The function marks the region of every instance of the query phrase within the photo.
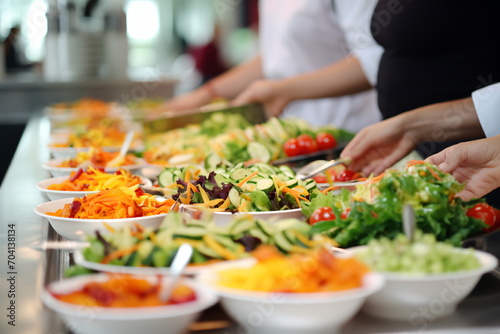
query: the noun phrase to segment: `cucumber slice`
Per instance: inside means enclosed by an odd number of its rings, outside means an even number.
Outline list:
[[[204,263],[208,261],[208,259],[195,248],[193,248],[193,250],[191,262],[194,263]]]
[[[260,228],[256,227],[257,228],[252,228],[248,233],[252,236],[257,238],[260,239],[263,244],[267,244],[269,239],[269,236],[264,233]]]
[[[155,245],[151,241],[147,240],[145,240],[140,243],[138,248],[137,251],[140,257],[142,258],[146,258],[152,251]]]
[[[288,240],[282,232],[278,232],[273,235],[273,238],[277,246],[282,250],[288,253],[289,252],[290,252],[293,246]]]
[[[232,204],[236,207],[238,207],[240,204],[240,195],[237,189],[233,187],[233,188],[230,189],[228,196],[230,200],[231,204]]]
[[[212,171],[216,170],[218,166],[220,166],[222,163],[222,158],[216,154],[215,153],[211,153],[205,158],[204,165],[206,170],[208,171]]]
[[[214,239],[220,244],[232,252],[236,252],[240,248],[232,239],[228,237],[224,237],[219,235],[213,235]]]
[[[205,228],[193,227],[180,227],[175,230],[173,238],[183,238],[197,240],[201,240],[202,238],[206,233],[207,232]]]
[[[249,154],[252,159],[257,159],[265,163],[269,162],[271,158],[271,154],[269,150],[262,144],[257,142],[250,142],[247,148],[247,150]]]
[[[153,266],[156,267],[166,267],[168,264],[169,259],[171,255],[170,253],[163,249],[159,249],[153,253]]]
[[[268,236],[272,236],[275,232],[274,228],[271,226],[266,222],[261,220],[258,220],[255,222],[257,227],[265,234]]]
[[[218,185],[218,186],[222,186],[222,183],[230,183],[230,180],[228,178],[221,174],[217,173],[214,177]]]
[[[255,221],[253,220],[237,220],[230,230],[232,236],[233,235],[234,236],[246,232],[254,227],[255,227]]]
[[[243,168],[239,168],[237,169],[233,169],[230,174],[230,178],[235,181],[239,181],[243,179],[247,176],[251,174],[253,172],[249,169]]]
[[[138,251],[136,251],[132,253],[125,262],[124,265],[127,266],[138,266],[140,263],[140,259]]]
[[[148,266],[153,266],[154,264],[153,259],[155,252],[160,251],[161,251],[161,248],[157,246],[154,246],[152,250],[151,250],[148,255],[144,260],[143,258],[142,264]]]
[[[292,188],[298,186],[298,180],[296,179],[292,179],[284,181],[284,183],[288,188]]]
[[[170,169],[166,169],[159,174],[158,178],[158,182],[161,187],[166,187],[176,183],[177,179],[178,179],[178,175],[177,175]]]
[[[266,193],[260,190],[256,190],[250,193],[250,197],[252,200],[252,205],[257,209],[260,211],[270,211],[271,209],[271,202],[269,198]]]
[[[256,185],[257,186],[256,190],[267,192],[272,190],[273,188],[274,190],[274,184],[273,180],[269,179],[262,179],[258,181]]]
[[[195,249],[201,253],[201,254],[210,258],[218,259],[222,259],[222,257],[213,250],[207,246],[203,244],[195,247]]]
[[[297,244],[297,240],[293,232],[289,230],[281,232],[283,233],[283,234],[290,243],[290,244],[295,245]]]
[[[295,172],[288,166],[286,165],[281,165],[280,167],[279,165],[279,170],[284,174],[292,178],[296,176]]]
[[[312,192],[310,191],[317,189],[317,185],[316,181],[315,181],[312,179],[308,180],[307,180],[305,184],[305,187],[308,192]]]
[[[254,163],[256,164],[252,165],[251,169],[255,171],[259,171],[263,173],[270,174],[275,174],[276,172],[276,168],[272,166],[265,163]]]

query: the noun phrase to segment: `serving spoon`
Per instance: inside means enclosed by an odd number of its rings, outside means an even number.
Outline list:
[[[179,248],[170,267],[169,274],[170,280],[169,284],[163,284],[159,293],[160,300],[167,303],[182,273],[189,262],[191,258],[193,252],[193,248],[190,244],[184,243]]]
[[[332,167],[340,164],[349,165],[352,161],[352,159],[348,157],[349,158],[343,158],[335,159],[327,161],[322,164],[318,166],[318,162],[314,161],[310,163],[299,169],[296,175],[297,179],[304,180],[310,178],[319,173]]]
[[[134,137],[135,131],[132,130],[127,133],[118,155],[116,156],[106,164],[106,167],[114,167],[119,166],[125,157],[131,145],[132,141]]]

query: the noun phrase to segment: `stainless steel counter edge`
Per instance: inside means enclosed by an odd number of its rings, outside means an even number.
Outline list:
[[[42,306],[40,296],[44,283],[56,279],[62,275],[62,270],[67,264],[67,254],[57,251],[45,253],[32,249],[33,243],[58,237],[45,220],[35,215],[33,208],[47,200],[35,188],[36,182],[49,176],[41,167],[42,162],[50,158],[47,147],[49,128],[48,121],[37,115],[30,120],[0,190],[0,334],[52,334],[65,332],[57,317]],[[435,321],[432,312],[423,310],[417,319],[411,322],[401,322],[385,321],[373,318],[361,313],[340,329],[337,334],[395,332],[424,332],[444,329],[448,330],[461,329],[460,333],[476,333],[481,328],[500,328],[500,280],[488,274],[473,293],[461,304],[453,315]],[[246,332],[235,327],[214,331],[204,331],[205,334],[225,334]],[[429,307],[430,311],[439,312],[439,296],[436,296],[436,304]]]

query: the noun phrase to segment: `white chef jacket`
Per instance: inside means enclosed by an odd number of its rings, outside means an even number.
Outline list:
[[[500,134],[500,83],[496,83],[477,90],[472,93],[472,98],[480,123],[487,138],[488,137],[492,137]]]
[[[269,79],[282,79],[313,71],[325,67],[342,59],[352,53],[357,56],[369,81],[374,85],[382,50],[373,39],[369,31],[369,24],[376,0],[297,0],[261,0],[259,5],[260,15],[260,48],[264,76]],[[372,91],[342,97],[295,101],[288,105],[281,116],[303,118],[315,126],[330,124],[356,132],[369,125],[378,122],[381,118],[376,101],[376,92]]]

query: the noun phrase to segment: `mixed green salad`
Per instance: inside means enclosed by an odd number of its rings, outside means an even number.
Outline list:
[[[417,227],[425,233],[430,233],[436,236],[437,240],[444,241],[457,245],[466,238],[481,232],[485,225],[481,220],[467,215],[467,210],[482,200],[476,200],[465,202],[454,196],[463,189],[465,185],[459,183],[449,174],[441,172],[436,166],[423,162],[415,162],[403,171],[399,170],[389,170],[384,174],[376,178],[369,178],[366,184],[358,185],[357,190],[352,193],[345,190],[338,195],[330,194],[319,194],[309,202],[305,202],[302,207],[303,213],[308,217],[316,217],[315,210],[330,208],[330,216],[325,219],[316,219],[313,231],[325,233],[332,237],[342,246],[348,247],[367,244],[370,240],[385,237],[392,239],[402,232],[402,209],[405,204],[410,204],[414,207],[417,223]]]
[[[260,220],[256,220],[249,215],[244,215],[237,218],[227,227],[219,227],[211,220],[197,220],[185,217],[181,214],[174,212],[168,215],[158,230],[138,227],[134,228],[125,227],[112,233],[102,234],[96,232],[95,236],[87,237],[91,245],[83,250],[83,256],[88,261],[112,265],[127,266],[169,267],[179,247],[184,243],[192,244],[194,251],[191,260],[191,265],[200,265],[209,264],[215,261],[232,260],[248,257],[250,252],[254,250],[260,244],[274,245],[285,254],[297,252],[323,244],[333,244],[332,240],[320,235],[314,236],[311,232],[311,226],[303,221],[292,219],[278,221],[273,224]],[[71,275],[80,273],[78,268],[71,268],[67,274]]]
[[[192,166],[181,168],[170,167],[163,170],[158,177],[159,185],[168,191],[176,192],[171,196],[175,200],[179,199],[184,204],[192,204],[212,209],[215,211],[242,212],[276,211],[300,208],[303,201],[307,201],[319,191],[314,180],[303,180],[297,179],[294,171],[287,166],[276,167],[262,163],[257,163],[247,167],[241,163],[229,168],[217,155],[212,155],[206,158],[205,164],[211,172]]]
[[[263,124],[251,125],[238,113],[215,113],[200,124],[188,126],[160,134],[152,135],[147,138],[144,156],[149,163],[153,163],[166,165],[193,164],[199,163],[205,159],[210,152],[234,164],[252,160],[266,163],[270,161],[285,157],[283,146],[288,139],[297,137],[301,135],[309,135],[314,137],[319,133],[327,133],[333,135],[338,143],[350,140],[354,134],[342,129],[329,126],[314,128],[304,120],[296,119],[282,119],[272,118]]]
[[[447,243],[436,241],[435,235],[429,234],[424,234],[420,231],[416,231],[413,242],[410,242],[404,235],[400,234],[393,240],[385,238],[370,241],[365,249],[355,250],[355,257],[361,260],[373,269],[377,271],[390,272],[397,272],[411,274],[431,274],[452,272],[475,269],[480,267],[481,263],[475,255],[473,249],[458,249]]]

